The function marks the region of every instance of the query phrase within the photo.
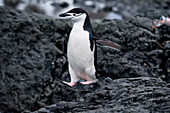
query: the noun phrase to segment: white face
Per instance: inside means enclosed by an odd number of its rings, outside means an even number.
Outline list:
[[[71,21],[72,19],[75,23],[76,22],[80,21],[85,20],[86,16],[86,15],[87,14],[83,13],[78,14],[72,13]]]
[[[64,13],[68,16],[64,16],[65,19],[70,19],[74,21],[75,22],[81,21],[85,20],[86,16],[86,14],[84,13]],[[62,18],[63,18],[63,17],[62,16]]]

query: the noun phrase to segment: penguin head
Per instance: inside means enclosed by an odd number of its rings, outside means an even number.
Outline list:
[[[83,21],[85,20],[88,15],[88,13],[84,10],[80,8],[76,8],[72,9],[65,13],[60,14],[59,16],[62,17],[73,20],[74,22]]]

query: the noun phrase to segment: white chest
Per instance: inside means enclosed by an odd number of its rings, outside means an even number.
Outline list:
[[[77,30],[73,29],[70,34],[69,40],[68,42],[67,55],[69,63],[75,71],[79,71],[83,72],[87,67],[92,67],[90,66],[94,65],[94,51],[91,51],[90,46],[89,33],[87,31],[81,30]]]
[[[86,31],[81,30],[77,31],[73,31],[72,29],[72,33],[71,31],[68,43],[68,50],[70,47],[72,51],[76,52],[83,51],[81,52],[85,51],[86,51],[86,52],[90,50],[90,46],[89,33]]]

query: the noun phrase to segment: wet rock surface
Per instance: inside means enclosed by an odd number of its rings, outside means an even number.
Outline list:
[[[99,84],[100,88],[95,89],[93,92],[89,90],[88,91],[84,88],[82,92],[79,88],[78,92],[76,87],[72,89],[72,90],[80,94],[85,91],[86,91],[85,95],[80,97],[78,100],[76,99],[73,101],[61,101],[56,103],[56,104],[49,106],[46,107],[32,113],[40,113],[44,112],[49,113],[54,112],[62,113],[66,112],[87,113],[101,113],[105,112],[110,113],[117,113],[124,112],[128,113],[137,112],[142,113],[159,112],[163,112],[168,113],[169,109],[170,102],[169,101],[170,93],[170,88],[166,87],[166,83],[159,79],[150,77],[139,77],[137,78],[126,78],[113,80],[107,79],[104,80],[102,84]],[[66,93],[70,93],[69,91]]]
[[[78,83],[77,85],[72,88],[62,83],[61,80],[69,81],[66,53],[66,49],[68,37],[72,25],[63,20],[57,20],[52,18],[26,11],[20,11],[5,7],[0,7],[0,71],[0,112],[33,112],[37,113],[46,112],[98,112],[102,111],[113,112],[139,112],[143,113],[156,112],[168,112],[170,104],[169,98],[170,67],[169,38],[169,25],[164,25],[152,30],[152,28],[154,19],[159,19],[163,12],[155,10],[149,10],[146,12],[137,14],[133,17],[126,18],[122,20],[105,20],[98,24],[94,24],[96,35],[102,38],[111,40],[118,43],[124,47],[124,51],[121,52],[105,47],[98,46],[98,71],[99,81],[94,84],[84,86]]]

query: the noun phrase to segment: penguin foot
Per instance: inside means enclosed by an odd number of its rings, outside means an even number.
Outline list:
[[[80,82],[81,84],[86,85],[94,83],[94,81],[87,81],[83,82]]]
[[[62,81],[63,83],[69,85],[71,87],[72,87],[77,83],[75,82],[68,82]]]

